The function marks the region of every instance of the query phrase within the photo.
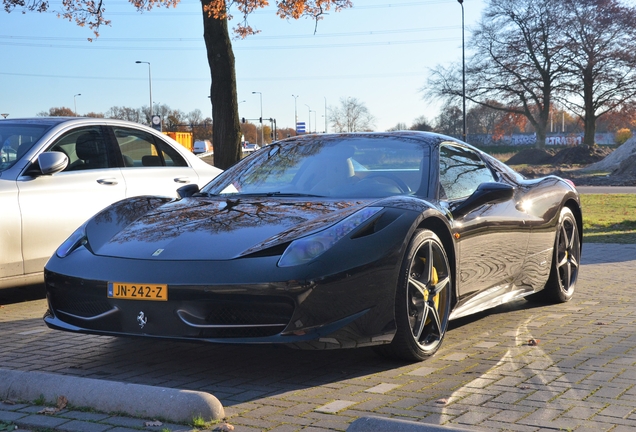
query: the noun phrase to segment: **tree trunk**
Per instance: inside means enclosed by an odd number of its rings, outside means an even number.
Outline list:
[[[583,70],[583,86],[584,108],[585,115],[584,116],[584,133],[583,144],[589,147],[595,146],[596,116],[594,106],[594,81],[592,67],[590,66]]]
[[[546,145],[546,143],[547,125],[546,125],[541,122],[542,123],[538,123],[535,127],[536,138],[535,147],[539,149],[545,149]]]
[[[219,168],[226,169],[238,161],[241,155],[240,142],[241,136],[236,86],[235,61],[226,19],[216,19],[208,16],[207,12],[203,9],[204,31],[204,37],[212,80],[210,93],[212,106],[214,165]],[[203,8],[210,0],[202,0]]]
[[[596,119],[593,112],[591,113],[587,112],[584,121],[584,132],[583,145],[590,147],[595,147]]]
[[[540,149],[545,149],[546,145],[547,127],[549,116],[549,106],[550,100],[548,95],[544,100],[548,103],[543,105],[540,112],[534,114],[526,105],[523,114],[534,128],[536,137],[535,148]]]

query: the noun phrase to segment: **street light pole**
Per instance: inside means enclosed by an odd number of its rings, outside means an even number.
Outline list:
[[[327,126],[327,101],[326,97],[324,97],[325,103],[325,113],[324,118],[325,116],[325,133],[328,133]]]
[[[151,121],[154,114],[153,109],[152,88],[151,70],[151,66],[150,62],[142,61],[136,61],[137,64],[148,64],[149,82],[150,105],[150,113]]]
[[[260,92],[252,92],[252,94],[259,94],[260,100],[260,117],[261,137],[261,146],[264,146],[263,124],[263,119],[262,100],[262,93]]]
[[[311,133],[311,120],[310,116],[311,110],[309,105],[308,104],[304,104],[308,107],[308,132],[306,133]]]
[[[76,98],[77,96],[81,96],[81,94],[77,94],[75,95],[74,96],[74,113],[76,117],[77,115]]]
[[[461,6],[462,10],[462,91],[463,113],[463,141],[466,141],[467,128],[466,127],[466,91],[465,68],[465,51],[464,28],[464,11],[463,0],[457,0]]]
[[[297,125],[298,121],[297,110],[297,98],[300,96],[296,95],[292,95],[293,98],[294,96],[295,102],[295,116],[294,127],[297,134]]]
[[[316,117],[317,112],[315,110],[311,110],[309,111],[314,113],[314,133],[317,133],[317,115]]]

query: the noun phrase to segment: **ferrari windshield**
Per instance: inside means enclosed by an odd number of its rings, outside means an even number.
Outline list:
[[[49,124],[42,124],[2,121],[0,124],[0,173],[14,165],[42,136],[53,125]]]
[[[317,136],[286,140],[266,147],[226,171],[205,187],[201,192],[213,195],[227,195],[315,196],[336,197],[380,197],[417,193],[428,179],[428,144],[415,140],[372,135],[368,136]]]

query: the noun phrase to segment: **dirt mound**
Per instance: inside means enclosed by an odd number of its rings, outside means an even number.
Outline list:
[[[588,165],[600,161],[605,158],[608,154],[612,152],[612,149],[598,146],[591,147],[580,145],[582,146],[568,147],[556,153],[549,163],[553,165]]]
[[[506,161],[507,165],[539,165],[550,164],[553,157],[552,153],[546,150],[534,148],[526,149],[519,152]]]
[[[510,165],[588,165],[603,160],[606,156],[612,152],[612,149],[600,146],[589,147],[585,146],[566,147],[555,154],[549,149],[543,149],[531,148],[523,150],[519,152],[509,159],[506,163]]]
[[[622,178],[636,178],[636,154],[632,154],[632,155],[620,162],[618,168],[614,170],[610,175]]]
[[[585,168],[587,170],[610,171],[617,169],[621,163],[623,161],[630,157],[632,154],[636,154],[636,137],[632,137],[602,160],[592,164]]]

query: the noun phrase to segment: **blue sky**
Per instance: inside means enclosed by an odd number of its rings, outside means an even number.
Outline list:
[[[410,126],[415,118],[424,115],[431,120],[437,115],[438,105],[423,100],[420,90],[433,66],[461,61],[461,7],[456,0],[353,0],[354,8],[337,13],[331,13],[319,22],[316,35],[313,21],[306,19],[285,21],[275,16],[273,8],[258,11],[249,19],[252,26],[261,30],[261,34],[233,42],[236,62],[240,116],[257,119],[260,115],[260,95],[251,92],[262,92],[263,118],[276,118],[278,127],[294,127],[295,94],[299,121],[311,122],[312,130],[323,131],[325,107],[339,106],[341,98],[354,97],[365,104],[375,119],[375,130],[386,130],[401,122]],[[112,106],[140,107],[149,104],[148,65],[134,63],[138,60],[151,63],[153,101],[186,112],[199,108],[205,116],[212,116],[209,100],[210,75],[205,52],[200,1],[184,1],[175,9],[160,9],[139,13],[126,0],[105,0],[107,18],[112,20],[111,26],[102,27],[99,38],[92,42],[87,41],[93,32],[50,14],[0,12],[0,112],[15,117],[33,116],[52,107],[77,107],[78,113],[105,112]],[[470,38],[470,29],[481,16],[484,0],[465,0],[466,40]]]

